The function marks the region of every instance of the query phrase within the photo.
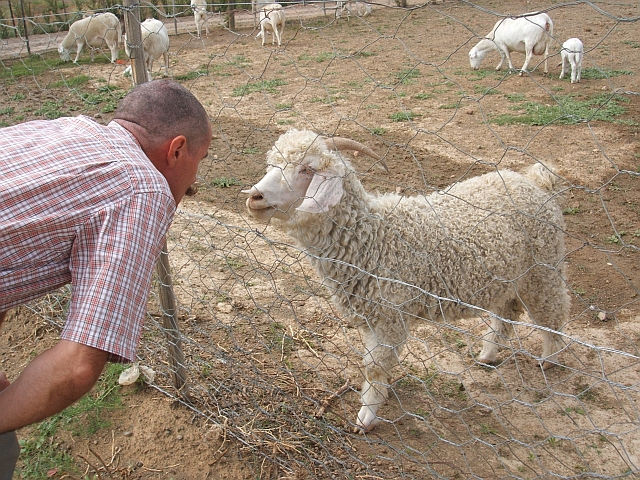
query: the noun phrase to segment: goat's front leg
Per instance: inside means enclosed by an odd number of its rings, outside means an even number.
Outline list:
[[[385,323],[379,330],[368,325],[360,326],[360,332],[365,344],[366,352],[364,356],[364,374],[365,378],[361,392],[362,406],[358,414],[356,425],[363,433],[372,430],[378,423],[377,410],[387,400],[390,375],[391,369],[399,364],[398,356],[408,336],[404,324],[394,324],[393,320],[385,318]]]

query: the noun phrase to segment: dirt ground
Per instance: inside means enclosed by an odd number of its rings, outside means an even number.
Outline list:
[[[402,10],[378,3],[369,17],[336,20],[317,4],[289,9],[282,47],[260,46],[249,21],[230,32],[212,19],[209,37],[198,39],[186,32],[171,36],[170,74],[190,88],[205,105],[214,123],[214,138],[208,159],[202,164],[200,193],[182,204],[169,236],[192,405],[179,401],[171,382],[156,293],[149,300],[150,315],[140,349],[141,362],[159,372],[153,385],[122,387],[124,407],[104,413],[112,426],[85,437],[62,433],[54,440],[76,460],[77,471],[52,471],[51,478],[81,477],[153,479],[462,478],[606,478],[640,474],[640,296],[640,140],[640,68],[639,3],[565,4],[494,0],[475,4],[447,1]],[[558,198],[565,211],[568,275],[573,301],[560,366],[543,373],[537,365],[540,334],[524,324],[493,369],[475,363],[485,322],[475,317],[454,325],[424,323],[412,336],[392,386],[389,402],[380,409],[382,424],[367,436],[351,432],[358,409],[362,345],[355,329],[340,320],[301,251],[277,229],[254,222],[245,212],[242,190],[257,181],[264,172],[264,155],[281,133],[293,127],[354,138],[384,155],[389,174],[359,155],[352,160],[370,191],[428,194],[455,182],[498,168],[520,169],[536,161],[555,165],[566,181]],[[0,116],[1,121],[39,119],[37,107],[56,100],[69,114],[86,113],[106,122],[110,115],[82,102],[77,90],[59,81],[86,74],[92,80],[82,88],[95,92],[105,85],[127,90],[132,82],[121,75],[124,65],[82,62],[79,66],[61,69],[51,55],[51,72],[13,82],[4,76],[1,99],[13,113]],[[470,70],[467,52],[497,22],[496,14],[515,14],[546,8],[555,24],[549,77],[542,74],[542,64],[525,76],[494,71],[499,55],[489,55],[478,72]],[[0,366],[13,380],[33,356],[55,343],[61,313],[43,303],[13,312],[0,335]],[[602,108],[615,102],[625,109],[609,121],[583,117],[573,124],[560,109],[554,121],[499,124],[500,114],[523,115],[558,104],[565,99],[584,100],[598,96]],[[574,35],[585,43],[584,70],[609,73],[608,78],[584,78],[579,85],[558,79],[560,43]],[[24,439],[33,433],[31,426],[18,433]],[[59,39],[52,34],[47,41],[54,49]],[[514,64],[522,65],[523,55],[515,53]]]

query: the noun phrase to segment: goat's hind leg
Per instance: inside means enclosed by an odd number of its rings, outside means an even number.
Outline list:
[[[491,322],[489,328],[483,337],[483,347],[477,361],[484,364],[493,365],[497,360],[497,355],[501,347],[507,345],[509,340],[513,335],[514,329],[512,324],[504,321],[502,319],[516,320],[523,312],[522,304],[517,300],[513,299],[501,307],[492,308]]]

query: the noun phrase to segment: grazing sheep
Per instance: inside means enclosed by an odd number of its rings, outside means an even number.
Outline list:
[[[262,46],[264,46],[266,40],[267,32],[270,31],[273,33],[272,44],[273,45],[277,39],[278,48],[281,46],[281,40],[286,20],[285,13],[280,4],[274,3],[266,5],[260,9],[259,21],[260,25],[260,30],[255,38],[262,37]]]
[[[562,68],[559,79],[563,79],[568,70],[570,64],[571,66],[571,83],[580,83],[582,66],[583,50],[583,43],[577,38],[571,38],[563,43],[561,53],[562,63],[561,61]]]
[[[552,197],[555,176],[542,165],[534,165],[523,174],[502,170],[469,179],[432,194],[408,197],[393,193],[374,195],[364,189],[350,162],[342,157],[335,149],[359,150],[375,158],[375,154],[361,144],[345,144],[345,139],[325,139],[312,132],[293,129],[282,135],[267,155],[267,174],[246,193],[249,214],[266,223],[273,218],[308,254],[309,260],[324,283],[333,293],[332,301],[341,314],[358,327],[365,344],[364,358],[365,378],[361,393],[363,403],[355,422],[364,433],[377,424],[377,410],[387,397],[390,371],[397,363],[412,326],[424,319],[453,323],[456,319],[480,314],[491,317],[491,327],[483,338],[483,348],[477,361],[487,364],[496,363],[499,346],[513,329],[500,318],[516,320],[525,310],[532,321],[549,329],[543,330],[542,367],[547,368],[557,361],[557,354],[564,344],[557,333],[568,319],[570,299],[565,282],[563,213]]]
[[[147,81],[150,81],[152,77],[152,68],[154,60],[164,56],[165,77],[169,75],[168,71],[169,59],[168,53],[170,42],[167,30],[163,23],[159,20],[150,18],[141,23],[141,32],[144,60],[147,73]],[[125,52],[130,56],[130,49],[127,42],[125,33]],[[128,66],[124,73],[125,75],[131,72],[131,66]]]
[[[363,1],[357,0],[348,0],[345,2],[337,2],[338,9],[336,12],[336,18],[341,18],[342,12],[346,10],[347,14],[347,20],[352,14],[360,17],[364,17],[370,14],[372,10],[371,4]]]
[[[548,74],[548,63],[549,47],[551,43],[553,34],[553,23],[550,17],[545,13],[531,12],[518,17],[505,18],[498,21],[490,33],[473,47],[469,53],[470,65],[476,71],[485,57],[491,50],[497,50],[500,54],[501,60],[495,70],[500,70],[506,57],[510,70],[514,69],[510,56],[511,52],[525,53],[525,61],[519,75],[524,75],[533,55],[545,55],[544,64],[544,75]]]
[[[119,45],[121,40],[122,30],[120,22],[117,16],[109,12],[92,15],[81,19],[73,23],[70,27],[68,33],[59,45],[58,50],[62,61],[67,62],[71,60],[70,55],[71,48],[76,44],[77,52],[74,63],[77,63],[84,45],[87,44],[91,49],[91,60],[94,61],[94,53],[93,48],[98,48],[105,42],[111,52],[111,62],[115,63],[119,55]]]
[[[193,11],[194,15],[195,22],[197,30],[197,35],[199,39],[201,36],[202,25],[206,26],[205,27],[206,36],[208,37],[209,31],[208,32],[207,13],[207,0],[191,0],[191,7]]]

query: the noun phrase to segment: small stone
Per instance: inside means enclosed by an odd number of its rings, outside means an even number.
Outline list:
[[[130,431],[126,431],[122,434],[126,437],[132,437],[133,435],[134,434]]]

